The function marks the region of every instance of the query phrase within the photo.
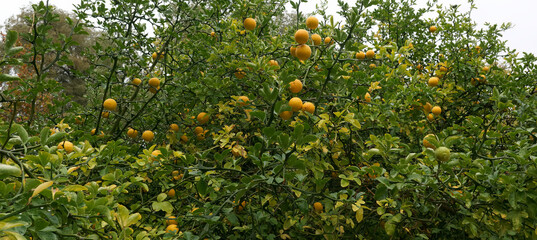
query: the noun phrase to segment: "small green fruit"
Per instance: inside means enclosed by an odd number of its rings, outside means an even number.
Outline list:
[[[435,150],[435,156],[438,161],[445,162],[449,160],[450,158],[450,149],[449,149],[445,147],[440,147]]]

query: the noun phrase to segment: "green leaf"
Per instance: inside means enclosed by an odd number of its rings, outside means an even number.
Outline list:
[[[296,124],[296,125],[294,129],[293,134],[292,136],[295,141],[299,140],[302,136],[304,130],[304,126],[301,124]]]
[[[138,213],[133,213],[135,214],[131,214],[127,219],[125,223],[126,228],[127,227],[134,224],[140,220],[142,218],[140,214]]]
[[[341,187],[347,187],[349,185],[349,181],[346,179],[341,179]]]
[[[296,155],[291,155],[288,160],[288,164],[290,167],[299,169],[304,170],[306,169],[306,166],[303,160],[296,157]]]
[[[6,51],[5,56],[12,56],[18,53],[24,49],[23,47],[14,47]]]
[[[273,136],[275,132],[275,128],[273,127],[265,127],[263,130],[263,134],[268,138],[272,137]]]
[[[239,221],[235,213],[231,212],[227,214],[226,217],[232,225],[239,225]]]
[[[46,127],[45,127],[41,130],[40,134],[40,138],[41,144],[45,144],[50,134],[50,128]]]
[[[261,120],[261,121],[265,121],[266,115],[267,114],[263,111],[254,111],[250,112],[250,114],[252,117],[255,117]]]
[[[289,148],[290,144],[290,138],[287,134],[283,133],[281,133],[278,138],[280,146],[283,150],[287,150]]]
[[[162,193],[157,196],[157,201],[160,202],[164,201],[166,199],[167,195],[166,193]]]
[[[14,132],[16,132],[18,134],[21,139],[23,144],[27,143],[28,139],[28,134],[27,132],[22,125],[18,124],[14,124],[13,126]]]
[[[0,179],[2,179],[11,176],[17,177],[21,175],[21,171],[20,167],[11,165],[4,164],[0,163]]]
[[[208,190],[208,183],[202,179],[196,183],[196,188],[200,194],[201,195],[203,196],[207,194]]]
[[[48,138],[45,144],[46,145],[53,143],[61,139],[68,134],[64,132],[58,132],[52,135],[52,136]]]
[[[310,135],[312,134],[308,135],[302,138],[298,141],[298,145],[301,145],[312,142],[317,141],[317,137],[314,135]]]
[[[93,210],[97,213],[98,213],[105,218],[103,219],[109,223],[111,223],[111,221],[110,221],[112,218],[110,210],[107,206],[103,205],[96,205]]]
[[[396,225],[390,222],[386,222],[384,226],[385,228],[385,232],[386,230],[387,235],[391,236],[395,233],[395,229]]]
[[[454,144],[457,143],[460,138],[460,136],[451,136],[447,138],[446,138],[444,142],[445,146],[449,148],[450,147]]]
[[[0,74],[0,82],[15,81],[21,80],[18,76],[14,76],[6,74]]]
[[[166,212],[167,213],[172,213],[173,211],[173,207],[170,202],[166,201],[167,202],[154,202],[152,203],[152,207],[154,211],[161,211],[161,210]]]
[[[12,48],[18,37],[18,33],[16,31],[10,30],[6,35],[5,43],[4,48],[6,52],[11,48]]]

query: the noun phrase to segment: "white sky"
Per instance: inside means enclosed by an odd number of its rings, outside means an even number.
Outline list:
[[[508,41],[507,45],[518,50],[537,54],[537,31],[533,30],[537,21],[537,14],[534,13],[537,8],[537,0],[475,0],[475,4],[477,8],[472,14],[472,19],[482,26],[486,22],[500,24],[506,22],[511,22],[514,27],[504,33],[504,39]],[[27,6],[31,3],[40,2],[37,0],[1,0],[3,3],[0,9],[0,25],[3,25],[6,19],[13,15],[17,14],[22,6]],[[55,5],[60,8],[69,11],[74,9],[73,4],[80,2],[77,0],[49,0],[49,3]],[[320,3],[320,0],[309,0],[308,3],[301,3],[301,12],[308,13],[314,11],[316,3]],[[445,5],[466,3],[466,0],[440,0],[439,2]],[[328,13],[335,14],[338,9],[337,4],[329,4]],[[356,1],[353,0],[344,0],[351,5]],[[418,0],[418,3],[423,4],[427,0]],[[468,10],[468,4],[462,4],[467,7],[460,10]],[[331,2],[336,0],[327,0]]]

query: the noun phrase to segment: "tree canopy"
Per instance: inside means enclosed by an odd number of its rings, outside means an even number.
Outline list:
[[[510,24],[477,26],[468,12],[430,0],[425,7],[418,7],[415,0],[338,2],[341,22],[326,14],[326,1],[312,13],[302,13],[306,1],[239,1],[133,0],[125,1],[81,0],[73,14],[61,13],[43,1],[22,13],[5,34],[1,62],[0,172],[0,236],[9,239],[267,239],[441,239],[468,238],[495,239],[537,239],[537,210],[536,61],[534,54],[515,52],[500,37]]]

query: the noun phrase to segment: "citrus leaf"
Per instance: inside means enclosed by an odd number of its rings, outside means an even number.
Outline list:
[[[6,74],[0,74],[0,82],[16,81],[21,80],[18,76],[14,76]]]
[[[32,198],[36,196],[44,190],[48,188],[53,185],[53,181],[49,181],[47,182],[41,183],[40,185],[36,187],[32,194],[33,195],[29,198],[28,202],[30,202]]]

